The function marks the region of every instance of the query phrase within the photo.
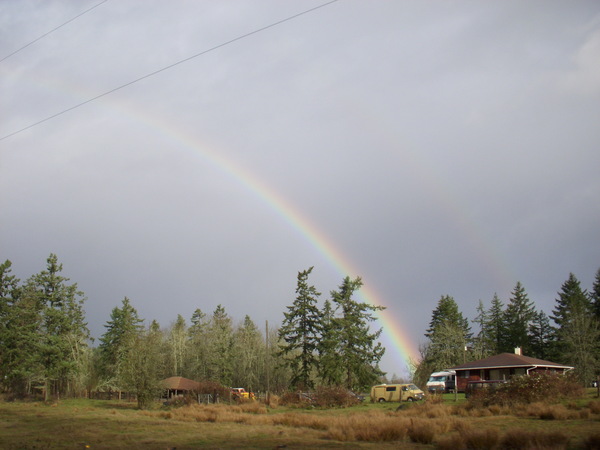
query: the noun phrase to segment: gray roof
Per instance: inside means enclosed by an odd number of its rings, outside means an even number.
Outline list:
[[[468,362],[464,364],[453,367],[451,369],[456,370],[479,369],[504,368],[513,367],[542,367],[562,369],[573,369],[573,367],[539,359],[511,353],[504,353],[475,361]]]

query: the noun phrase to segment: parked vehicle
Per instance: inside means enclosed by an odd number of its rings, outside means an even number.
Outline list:
[[[393,402],[406,401],[410,402],[424,399],[424,392],[413,384],[384,384],[380,385],[372,386],[370,396],[371,402]]]
[[[232,388],[231,391],[231,398],[234,400],[245,400],[254,399],[254,394],[251,392],[246,391],[244,388]]]
[[[442,393],[453,392],[456,387],[456,372],[452,370],[443,370],[445,371],[436,372],[432,373],[426,385],[428,392],[433,393]]]

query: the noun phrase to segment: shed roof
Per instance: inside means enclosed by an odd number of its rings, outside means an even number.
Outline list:
[[[468,362],[458,366],[452,367],[453,370],[484,369],[515,367],[543,367],[559,369],[573,369],[573,367],[539,359],[511,353],[501,353],[501,354],[475,361]]]
[[[200,383],[189,379],[177,376],[178,377],[171,377],[166,379],[162,381],[163,386],[167,389],[178,390],[185,391],[198,390],[200,386]]]

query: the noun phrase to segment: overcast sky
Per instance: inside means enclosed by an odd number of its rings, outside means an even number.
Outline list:
[[[347,276],[360,276],[376,296],[369,298],[388,307],[386,315],[408,336],[414,355],[441,295],[452,295],[470,320],[480,299],[488,306],[495,292],[505,303],[519,280],[536,306],[550,314],[561,285],[572,271],[589,290],[600,260],[600,1],[339,1],[227,44],[221,45],[326,2],[313,1],[107,1],[0,62],[0,138],[193,55],[208,52],[0,141],[0,259],[13,261],[13,273],[23,279],[42,270],[49,253],[56,253],[66,275],[85,292],[87,317],[93,336],[99,337],[112,309],[127,295],[146,322],[156,319],[167,328],[179,313],[188,321],[196,307],[210,314],[221,303],[237,324],[248,314],[260,328],[281,323],[286,307],[294,302],[297,272],[315,266],[310,282],[326,297]],[[0,1],[0,60],[101,1]],[[406,364],[385,329],[381,340],[388,349],[381,366],[390,373],[405,373]],[[300,217],[312,230],[296,226]]]

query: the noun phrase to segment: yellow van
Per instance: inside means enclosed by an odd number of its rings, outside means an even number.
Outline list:
[[[371,402],[391,402],[408,401],[410,402],[424,399],[424,392],[413,384],[384,384],[380,385],[372,386],[370,396]]]

